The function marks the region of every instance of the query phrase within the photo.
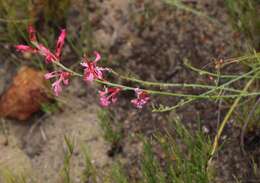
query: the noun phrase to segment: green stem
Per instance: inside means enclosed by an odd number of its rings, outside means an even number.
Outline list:
[[[236,58],[234,58],[226,59],[224,64],[222,65],[224,66],[234,63],[238,63],[245,60],[252,59],[257,59],[260,55],[260,53],[254,53],[253,57],[252,55],[243,56]]]
[[[221,85],[217,87],[202,94],[200,95],[203,96],[204,96],[216,91],[216,90],[224,88],[224,87],[229,85],[237,81],[250,75],[255,72],[258,73],[258,72],[260,69],[260,68],[256,68],[258,69],[254,69],[240,76],[239,76],[236,78]],[[195,99],[196,98],[192,98],[190,99],[189,99],[174,106],[165,108],[166,109],[154,109],[153,112],[165,112],[170,111],[176,109],[176,108],[187,104],[194,101]]]
[[[185,65],[186,66],[190,69],[194,71],[199,73],[201,75],[207,75],[220,78],[225,78],[229,79],[227,78],[231,79],[239,77],[239,75],[219,75],[218,73],[214,73],[199,69],[194,67],[187,63],[184,63]],[[246,76],[248,77],[243,77],[246,78],[253,78],[250,76]]]
[[[133,81],[142,84],[150,86],[170,87],[182,87],[201,88],[210,89],[214,90],[219,89],[233,92],[237,92],[243,95],[244,96],[253,95],[257,95],[260,93],[253,93],[247,94],[249,93],[244,93],[242,94],[241,90],[237,90],[232,88],[224,88],[226,87],[219,88],[215,86],[205,85],[196,84],[192,84],[182,83],[184,84],[176,83],[165,83],[153,82],[145,81],[137,79],[124,76],[121,75],[111,69],[111,73],[126,80]],[[205,97],[201,95],[199,96],[195,95],[181,94],[175,93],[163,92],[151,90],[143,90],[151,94],[155,94],[173,96],[183,97],[200,98],[233,98],[238,96],[239,95],[234,95],[216,96],[207,96]],[[55,60],[53,63],[65,70],[71,73],[75,76],[83,77],[83,75],[76,72],[66,67],[62,64],[60,62],[58,58],[55,58]],[[124,88],[126,90],[135,90],[133,89],[135,88],[122,85],[112,83],[99,80],[99,84],[100,83],[112,86]],[[39,47],[37,42],[32,42],[32,43],[35,47]],[[218,75],[216,74],[216,76],[220,76]]]
[[[259,95],[260,93],[260,92],[250,93],[245,93],[238,95],[226,95],[222,96],[216,95],[207,96],[203,95],[196,95],[184,94],[169,92],[158,91],[154,90],[150,90],[142,89],[144,91],[150,94],[162,95],[166,96],[183,97],[195,99],[207,99],[226,98],[233,98],[239,96],[246,96]],[[114,87],[119,87],[125,90],[130,90],[134,91],[136,89],[133,87],[131,87],[119,84],[113,83],[107,81],[97,80],[98,79],[94,80],[98,83],[99,83]],[[74,76],[83,77],[83,75],[76,72],[64,66],[64,65],[57,61],[53,62],[53,63],[65,70],[73,74]],[[216,88],[218,88],[217,86]]]
[[[131,81],[134,82],[148,86],[152,86],[167,87],[175,87],[192,88],[197,88],[212,89],[216,88],[216,86],[208,85],[195,84],[183,83],[166,83],[156,82],[146,81],[138,79],[125,76],[121,75],[113,70],[111,70],[111,74],[112,73],[117,76],[125,80]],[[239,90],[231,88],[223,88],[223,90],[234,92],[242,93],[241,92],[241,90]]]
[[[219,143],[219,139],[222,133],[224,128],[228,122],[228,121],[230,118],[232,114],[242,97],[243,96],[238,96],[232,105],[221,124],[216,135],[214,139],[214,144],[213,142],[212,150],[210,154],[210,158],[208,162],[208,165],[210,165],[212,161],[213,156],[215,153],[217,149]],[[254,77],[250,79],[244,88],[243,91],[247,91],[250,86],[253,82],[255,78],[256,77]]]
[[[74,76],[83,77],[83,75],[76,72],[68,68],[62,64],[58,61],[57,61],[53,62],[53,63],[65,70],[73,74]]]
[[[166,92],[153,90],[141,89],[142,90],[150,94],[161,95],[167,96],[182,97],[197,99],[208,99],[225,98],[234,98],[238,96],[251,96],[260,95],[260,92],[248,93],[233,95],[222,95],[224,96],[217,95],[213,95],[205,96],[199,95],[183,94],[170,92]],[[114,83],[113,83],[106,81],[98,80],[94,80],[98,83],[104,84],[109,86],[123,88],[123,90],[136,90],[134,89],[136,88]]]

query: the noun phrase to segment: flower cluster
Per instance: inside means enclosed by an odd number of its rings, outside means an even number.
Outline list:
[[[142,90],[138,88],[136,88],[135,91],[137,98],[135,99],[133,99],[132,98],[131,103],[138,108],[142,108],[144,104],[145,105],[150,99],[149,94],[145,91]]]
[[[22,52],[26,52],[37,53],[45,57],[45,62],[48,63],[49,63],[61,60],[60,59],[62,50],[66,36],[66,30],[64,29],[62,29],[59,37],[56,44],[55,52],[53,53],[41,43],[38,43],[36,36],[36,32],[34,28],[31,26],[30,25],[28,30],[29,34],[29,38],[30,42],[35,46],[33,47],[26,45],[18,45],[16,46],[16,50]]]
[[[98,68],[97,63],[101,58],[100,54],[98,52],[94,51],[94,53],[96,57],[94,61],[90,61],[86,56],[83,58],[83,62],[81,64],[84,68],[85,66],[83,79],[87,82],[91,82],[96,79],[103,80],[103,72],[107,70],[108,72],[109,70],[110,69],[99,67]]]
[[[53,90],[56,96],[59,96],[62,91],[62,87],[61,86],[63,82],[64,85],[68,85],[69,83],[69,77],[72,75],[68,72],[64,71],[56,71],[49,73],[45,74],[45,79],[49,80],[50,79],[55,77],[56,79],[58,76],[58,80],[55,81],[52,85]]]
[[[75,75],[75,72],[70,70],[60,63],[60,59],[66,36],[66,30],[62,29],[57,41],[56,44],[55,52],[51,52],[47,47],[37,41],[36,32],[33,26],[29,26],[28,30],[29,34],[29,40],[33,46],[23,45],[17,45],[16,50],[23,53],[26,52],[33,53],[37,53],[45,57],[45,61],[47,64],[52,63],[56,64],[64,70],[55,71],[45,74],[45,79],[50,80],[56,77],[56,81],[52,82],[52,88],[56,96],[59,96],[62,91],[62,85],[69,85],[69,80],[71,76]],[[97,66],[97,63],[102,59],[99,53],[95,51],[94,53],[95,57],[93,61],[88,58],[84,56],[81,64],[84,68],[83,80],[89,83],[97,80],[102,81],[102,83],[109,86],[111,83],[105,81],[104,76],[104,71],[110,71],[110,69]],[[124,90],[124,87],[111,87],[109,88],[105,86],[103,91],[101,90],[98,91],[100,99],[100,106],[106,107],[116,102],[118,96],[120,92]],[[136,98],[131,100],[131,102],[134,106],[138,108],[142,108],[150,99],[148,92],[145,91],[138,88],[132,88],[135,92]],[[81,75],[76,73],[76,75],[81,76]]]
[[[106,107],[110,105],[111,103],[115,103],[117,100],[117,96],[122,89],[118,87],[116,88],[109,88],[105,87],[104,91],[99,91],[100,101],[100,105],[104,107]]]

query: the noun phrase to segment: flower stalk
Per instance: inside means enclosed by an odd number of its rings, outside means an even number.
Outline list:
[[[95,58],[92,62],[87,56],[83,57],[81,64],[84,68],[83,74],[74,71],[61,63],[61,57],[66,37],[66,30],[62,29],[57,41],[56,44],[55,52],[51,52],[47,47],[37,41],[36,32],[32,26],[29,26],[28,33],[29,31],[29,39],[34,47],[26,45],[16,45],[16,51],[25,52],[37,53],[45,57],[46,64],[55,64],[60,69],[46,74],[44,78],[51,80],[57,78],[55,82],[52,83],[53,90],[56,96],[60,95],[62,91],[62,87],[68,85],[70,78],[74,76],[81,77],[88,84],[95,82],[105,86],[105,91],[99,91],[100,100],[100,104],[105,107],[116,102],[120,92],[125,91],[131,91],[135,92],[137,98],[131,100],[131,102],[136,108],[141,108],[150,101],[150,95],[159,95],[175,97],[180,97],[188,100],[183,101],[175,106],[163,108],[158,110],[154,109],[153,111],[160,112],[164,112],[175,109],[177,107],[191,102],[197,99],[211,99],[230,98],[252,96],[260,95],[260,92],[252,92],[250,93],[244,90],[240,90],[228,87],[231,84],[243,78],[251,78],[251,74],[255,72],[255,69],[241,76],[229,75],[220,75],[195,68],[186,63],[184,64],[192,70],[200,73],[209,75],[211,77],[224,78],[231,79],[231,80],[219,86],[211,85],[194,84],[184,83],[164,83],[145,81],[130,77],[124,76],[109,68],[105,68],[98,66],[98,62],[101,60],[101,56],[98,52],[94,51]],[[108,72],[119,78],[139,84],[143,86],[151,87],[151,86],[163,88],[173,87],[194,88],[208,89],[208,91],[198,95],[178,93],[147,89],[142,89],[139,87],[133,87],[107,81],[104,77],[104,72]],[[218,94],[214,96],[214,93],[223,91],[229,92],[228,94],[222,95]],[[225,64],[223,60],[221,60],[221,66]]]

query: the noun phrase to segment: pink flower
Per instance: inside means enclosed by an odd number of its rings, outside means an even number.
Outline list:
[[[45,79],[49,80],[50,79],[56,77],[58,77],[58,81],[57,79],[52,85],[52,88],[56,96],[59,96],[62,91],[62,82],[64,85],[68,85],[69,83],[69,77],[72,75],[68,72],[64,71],[56,71],[49,73],[45,74]]]
[[[132,99],[131,102],[134,106],[138,108],[142,108],[150,99],[149,94],[147,92],[140,90],[142,89],[136,88],[135,91],[137,97],[136,99]]]
[[[34,44],[36,48],[31,47],[26,45],[17,45],[16,48],[17,51],[24,52],[38,53],[43,56],[45,57],[45,62],[48,63],[59,61],[66,36],[66,30],[64,29],[61,30],[61,33],[57,41],[56,46],[55,53],[53,53],[47,48],[42,44],[39,44],[37,41],[36,36],[36,32],[33,26],[29,26],[28,30],[29,34],[29,40]]]
[[[110,105],[111,103],[115,103],[117,100],[117,96],[122,89],[117,87],[118,88],[106,88],[106,86],[104,91],[99,91],[100,101],[100,105],[104,107],[106,107]]]
[[[97,62],[101,59],[101,57],[99,53],[95,51],[94,53],[96,57],[94,61],[91,61],[89,60],[85,57],[83,60],[84,62],[80,64],[84,67],[85,67],[84,72],[84,77],[83,77],[85,81],[90,82],[94,80],[94,79],[98,79],[102,80],[103,78],[103,71],[108,70],[109,70],[109,69],[96,66]]]

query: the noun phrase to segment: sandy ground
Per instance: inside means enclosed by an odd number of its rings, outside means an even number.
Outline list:
[[[104,141],[96,114],[99,109],[99,107],[92,104],[89,106],[87,100],[73,96],[68,93],[64,97],[63,102],[68,103],[62,112],[56,114],[51,116],[45,115],[32,121],[17,122],[13,121],[5,120],[6,128],[6,135],[1,134],[2,143],[1,144],[1,154],[0,163],[1,167],[7,167],[16,173],[17,172],[25,171],[30,177],[41,182],[52,183],[61,181],[59,177],[62,173],[62,169],[64,165],[64,156],[67,148],[64,138],[67,137],[75,144],[75,148],[71,162],[72,171],[71,172],[74,182],[80,182],[84,168],[83,147],[89,149],[93,164],[96,166],[101,168],[106,166],[110,161],[107,155],[107,151],[109,150],[109,145]]]

